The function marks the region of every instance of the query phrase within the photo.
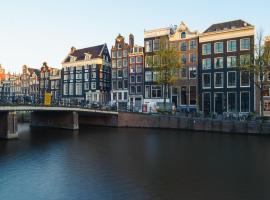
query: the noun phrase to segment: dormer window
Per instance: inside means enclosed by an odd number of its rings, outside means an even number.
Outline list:
[[[77,57],[71,56],[70,57],[70,62],[75,62],[76,58]]]
[[[88,61],[91,59],[91,54],[85,54],[85,60]]]
[[[182,40],[183,39],[186,38],[186,32],[182,32],[181,35]]]

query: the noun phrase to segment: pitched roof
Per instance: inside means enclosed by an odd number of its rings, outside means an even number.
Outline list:
[[[206,29],[207,30],[203,32],[205,33],[214,32],[219,31],[231,29],[242,28],[248,26],[252,26],[252,25],[242,20],[233,20],[235,21],[231,21],[220,23],[214,24],[209,27],[210,28]]]
[[[31,76],[35,71],[35,73],[38,77],[40,74],[40,70],[38,69],[32,68],[28,68],[28,70]]]
[[[84,60],[85,59],[85,55],[86,53],[89,54],[93,55],[90,57],[92,58],[96,58],[100,57],[101,52],[104,47],[104,45],[105,45],[107,44],[103,44],[101,45],[96,46],[80,49],[76,49],[72,52],[69,55],[64,61],[64,63],[69,62],[70,62],[70,56],[72,56],[76,57],[76,61]]]

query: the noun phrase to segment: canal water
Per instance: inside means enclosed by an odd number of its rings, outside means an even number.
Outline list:
[[[77,132],[55,129],[30,129],[27,124],[19,124],[19,139],[10,141],[0,141],[0,200],[78,200],[82,199],[105,200],[142,200],[146,199],[161,200],[176,200],[180,199],[187,200],[270,200],[270,137],[220,134],[212,134],[170,130],[144,129],[123,129],[111,128],[83,127]]]

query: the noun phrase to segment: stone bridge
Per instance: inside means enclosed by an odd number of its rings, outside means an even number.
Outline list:
[[[17,111],[25,111],[31,113],[31,118],[30,125],[36,127],[50,127],[68,129],[74,130],[79,129],[79,124],[83,124],[101,126],[110,126],[114,127],[118,125],[118,112],[110,111],[97,110],[84,108],[62,107],[56,107],[34,106],[0,106],[0,138],[10,139],[11,138],[18,138],[17,127]]]

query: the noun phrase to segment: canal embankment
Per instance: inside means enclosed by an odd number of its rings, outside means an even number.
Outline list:
[[[215,132],[220,133],[228,133],[251,134],[259,134],[270,135],[270,122],[248,121],[241,121],[210,119],[205,118],[183,117],[179,116],[147,114],[136,113],[120,112],[118,116],[118,127],[143,128],[149,128],[172,129],[184,130],[195,131]]]

